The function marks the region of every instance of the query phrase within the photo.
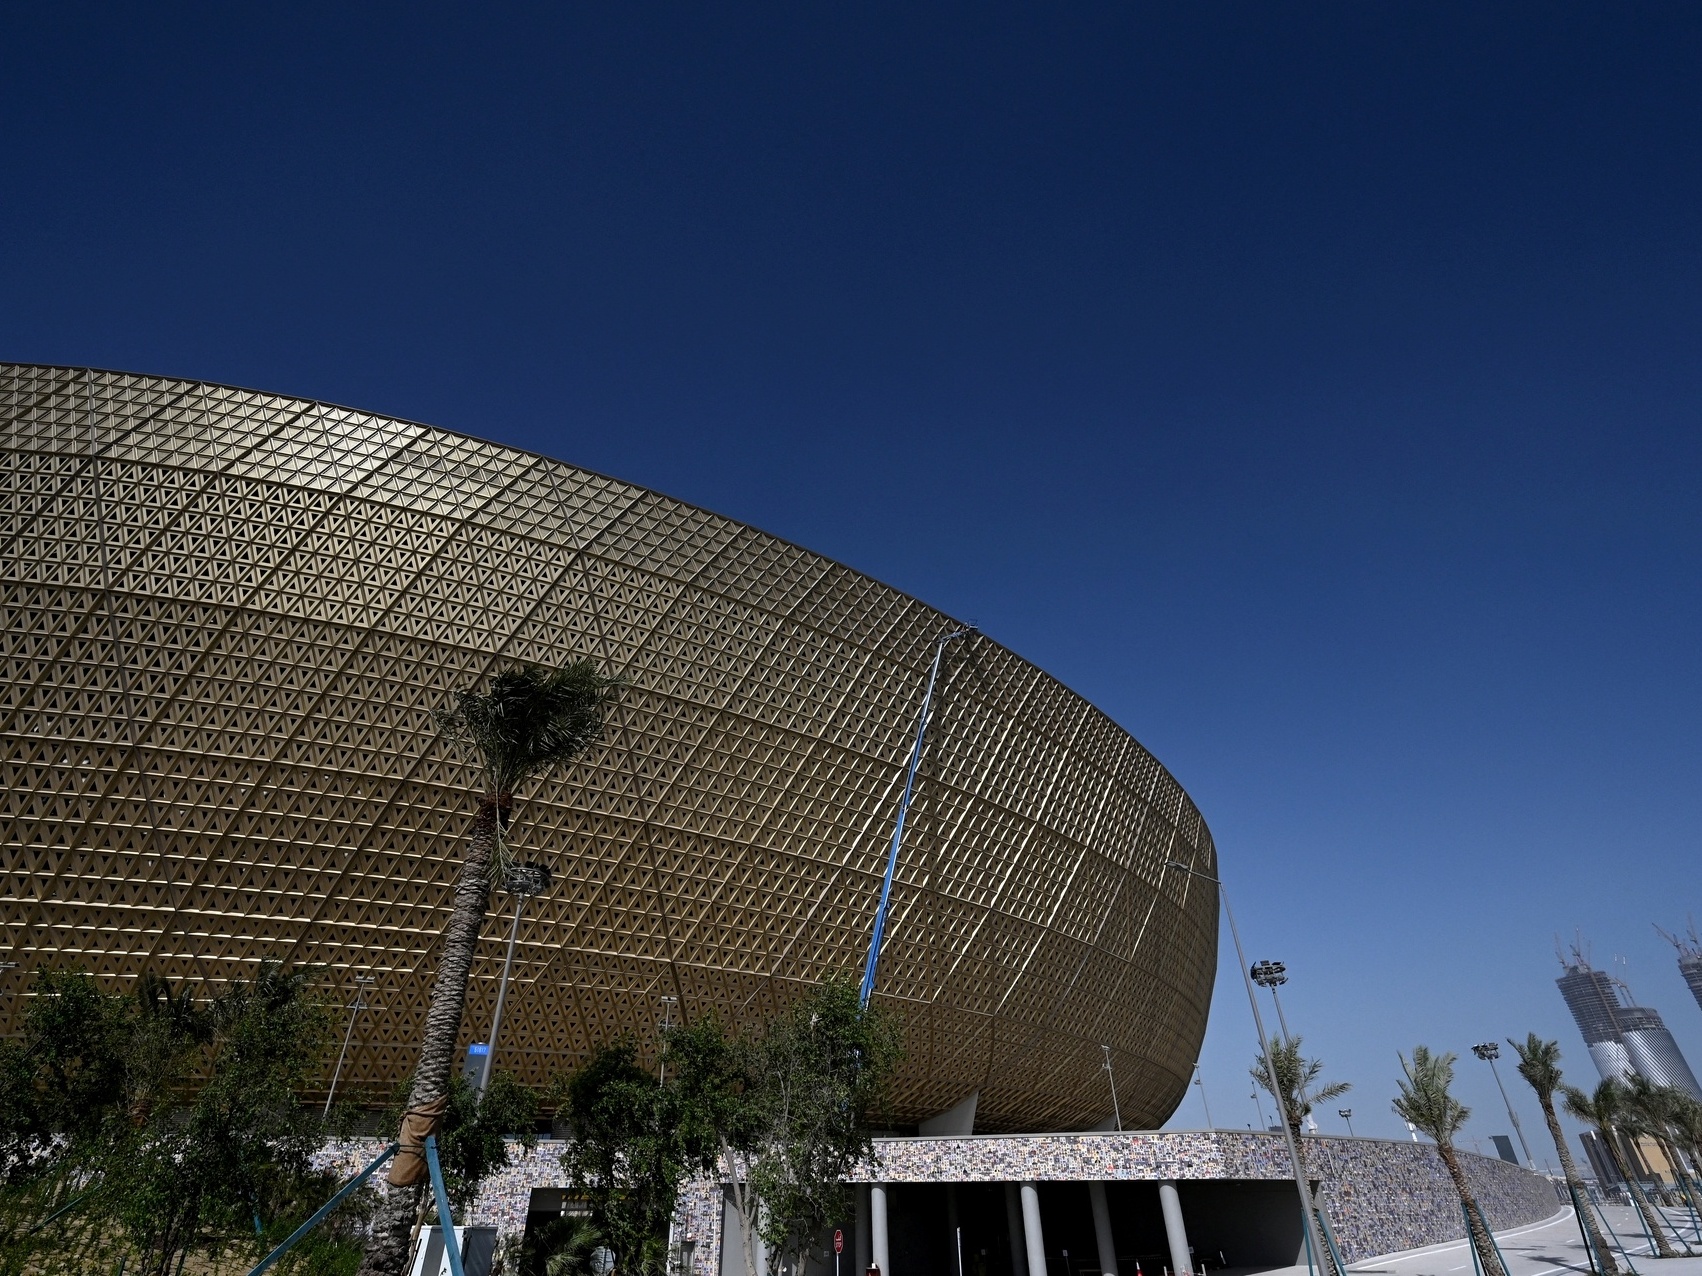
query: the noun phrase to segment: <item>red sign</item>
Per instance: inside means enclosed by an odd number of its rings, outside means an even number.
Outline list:
[[[837,1255],[843,1252],[843,1231],[837,1228],[834,1233],[834,1251]]]

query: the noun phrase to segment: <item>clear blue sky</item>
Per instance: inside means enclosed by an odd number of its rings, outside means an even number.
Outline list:
[[[1214,830],[1253,954],[1289,962],[1289,1016],[1353,1094],[1360,1132],[1390,1132],[1395,1050],[1535,1030],[1559,1037],[1578,1076],[1593,1075],[1553,987],[1555,934],[1583,928],[1601,962],[1617,954],[1702,1069],[1702,1022],[1651,922],[1678,927],[1698,904],[1698,392],[1702,387],[1702,10],[1691,4],[1263,4],[992,9],[984,5],[587,7],[10,5],[0,17],[0,356],[196,376],[363,406],[535,448],[706,505],[836,557],[964,617],[1081,690],[1149,745],[1194,795]],[[1222,982],[1203,1062],[1215,1117],[1245,1124],[1252,1036],[1237,986]],[[1478,1136],[1503,1130],[1484,1066],[1462,1066]]]

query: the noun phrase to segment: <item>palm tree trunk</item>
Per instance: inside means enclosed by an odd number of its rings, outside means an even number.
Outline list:
[[[1582,1223],[1590,1244],[1596,1255],[1603,1276],[1618,1276],[1619,1270],[1615,1256],[1605,1243],[1594,1216],[1589,1207],[1589,1198],[1568,1148],[1553,1105],[1552,1095],[1539,1092],[1537,1097],[1559,1158],[1563,1173],[1580,1211]]]
[[[1619,1145],[1617,1132],[1609,1128],[1600,1131],[1604,1145],[1608,1148],[1611,1158],[1627,1184],[1629,1192],[1647,1230],[1654,1240],[1657,1256],[1665,1258],[1675,1258],[1680,1257],[1671,1245],[1640,1184],[1628,1165]]]
[[[1683,1163],[1674,1144],[1663,1134],[1655,1132],[1654,1137],[1671,1169],[1675,1180],[1675,1190],[1679,1198],[1679,1204],[1688,1204],[1694,1207],[1695,1199],[1688,1182]],[[1673,1232],[1676,1239],[1684,1246],[1686,1255],[1694,1257],[1695,1253],[1685,1239],[1679,1227],[1674,1227]]]
[[[411,1108],[439,1099],[450,1089],[455,1049],[462,1021],[468,977],[487,909],[490,872],[500,818],[505,824],[510,800],[507,794],[481,797],[468,849],[459,874],[452,912],[443,936],[443,946],[432,989],[419,1061],[413,1076],[407,1104]],[[425,1187],[390,1187],[373,1221],[359,1276],[401,1276],[410,1252]]]
[[[1289,1121],[1289,1127],[1294,1140],[1294,1145],[1301,1167],[1307,1199],[1310,1202],[1319,1237],[1325,1252],[1315,1257],[1318,1270],[1326,1276],[1341,1276],[1330,1248],[1329,1231],[1318,1196],[1312,1185],[1306,1145],[1303,1140],[1299,1121]],[[1291,1106],[1290,1111],[1296,1110]]]
[[[1453,1148],[1450,1144],[1438,1143],[1436,1147],[1452,1180],[1467,1215],[1469,1238],[1477,1254],[1484,1276],[1508,1276],[1502,1266],[1491,1235]]]

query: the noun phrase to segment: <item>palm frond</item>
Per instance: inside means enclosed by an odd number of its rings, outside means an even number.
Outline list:
[[[582,659],[551,670],[525,664],[498,672],[487,690],[463,689],[454,693],[454,706],[434,713],[443,735],[479,766],[486,797],[499,803],[495,833],[498,880],[507,876],[516,856],[506,834],[507,803],[525,783],[574,759],[601,736],[607,711],[626,684],[622,678],[602,673],[594,660]]]
[[[438,711],[435,716],[446,737],[463,748],[481,768],[488,793],[509,796],[528,780],[573,758],[601,736],[606,711],[625,684],[622,679],[602,673],[594,660],[582,659],[552,670],[528,665],[509,668],[494,676],[488,690],[457,690],[453,708]]]
[[[1552,1096],[1563,1085],[1563,1072],[1559,1065],[1561,1054],[1557,1041],[1543,1039],[1533,1032],[1522,1042],[1510,1038],[1509,1043],[1519,1060],[1517,1070],[1540,1097]]]
[[[1270,1043],[1270,1051],[1276,1074],[1274,1084],[1264,1056],[1256,1057],[1250,1073],[1255,1083],[1279,1098],[1292,1123],[1299,1123],[1310,1115],[1317,1103],[1341,1096],[1351,1090],[1351,1083],[1335,1082],[1318,1089],[1314,1084],[1326,1066],[1321,1060],[1305,1058],[1301,1052],[1302,1040],[1298,1035],[1275,1040]]]
[[[1456,1056],[1450,1052],[1435,1054],[1422,1044],[1414,1047],[1410,1062],[1404,1055],[1400,1057],[1405,1079],[1396,1081],[1399,1093],[1392,1103],[1396,1113],[1441,1145],[1451,1146],[1454,1136],[1469,1117],[1470,1110],[1453,1097],[1450,1090]]]

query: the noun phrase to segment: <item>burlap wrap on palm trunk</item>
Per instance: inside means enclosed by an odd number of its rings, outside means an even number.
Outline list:
[[[388,1184],[401,1187],[413,1186],[429,1179],[429,1169],[425,1156],[425,1139],[436,1132],[449,1103],[449,1095],[444,1096],[405,1110],[398,1137],[399,1149],[386,1176]]]

